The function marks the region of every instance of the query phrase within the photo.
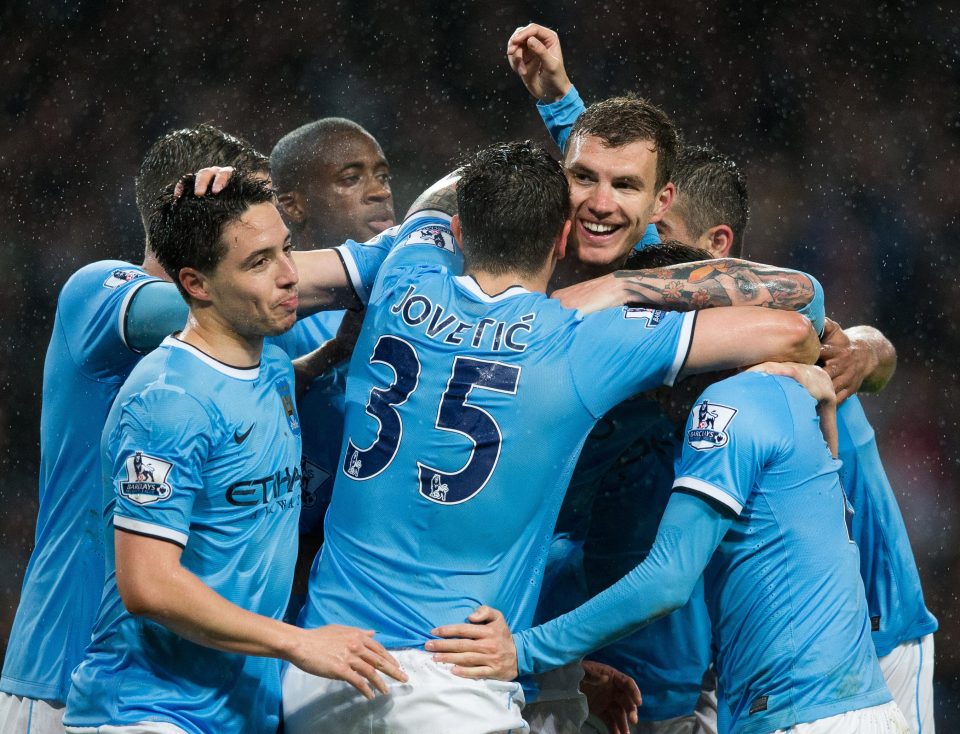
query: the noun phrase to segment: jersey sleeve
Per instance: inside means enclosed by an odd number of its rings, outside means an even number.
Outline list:
[[[125,315],[125,340],[129,348],[138,353],[144,354],[159,346],[165,337],[184,326],[189,313],[189,307],[174,284],[156,280],[149,280],[133,294]]]
[[[210,452],[214,429],[206,412],[197,400],[178,389],[158,386],[134,396],[121,409],[121,414],[110,436],[105,461],[112,472],[114,495],[113,524],[116,529],[169,541],[184,547],[189,537],[191,513],[197,493],[203,485],[202,470]]]
[[[683,366],[690,348],[697,312],[670,312],[647,308],[624,307],[604,310],[584,316],[573,339],[569,361],[574,383],[582,401],[594,417],[599,418],[614,406],[636,393],[661,385],[672,385]]]
[[[561,99],[555,102],[547,104],[537,102],[537,109],[551,137],[561,150],[565,150],[573,124],[585,110],[585,105],[576,88],[572,86],[566,95]]]
[[[558,667],[599,649],[682,606],[688,600],[711,556],[732,523],[732,519],[699,498],[677,494],[669,499],[655,541],[647,558],[622,579],[581,606],[542,625],[513,634],[520,674],[540,673]]]
[[[814,295],[810,303],[809,303],[798,311],[812,321],[811,322],[818,336],[822,336],[825,323],[825,306],[823,289],[818,280],[811,275],[807,274],[813,284]]]
[[[138,292],[148,284],[163,282],[146,273],[142,268],[118,261],[103,261],[86,266],[72,276],[63,289],[58,302],[57,313],[71,358],[81,372],[92,379],[105,380],[116,380],[123,367],[134,364],[140,355],[128,340],[128,310]]]
[[[756,372],[745,372],[712,385],[703,392],[693,406],[686,424],[681,455],[677,463],[673,487],[709,497],[739,516],[765,466],[772,461],[786,448],[785,443],[792,435],[793,419],[782,390],[774,376]]]

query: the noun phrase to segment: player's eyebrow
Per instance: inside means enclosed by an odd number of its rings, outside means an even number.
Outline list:
[[[619,176],[613,178],[613,183],[621,183],[630,185],[640,189],[645,188],[645,183],[642,177],[636,176]]]
[[[275,247],[268,246],[259,249],[253,252],[241,261],[241,267],[248,267],[254,263],[259,257],[271,255],[274,251]],[[283,242],[283,247],[290,243],[291,239],[291,235],[289,231]]]

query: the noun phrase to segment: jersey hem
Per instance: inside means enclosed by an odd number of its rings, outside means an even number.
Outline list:
[[[752,721],[748,721],[741,727],[736,727],[732,730],[734,734],[763,734],[780,729],[788,729],[793,726],[810,723],[823,719],[885,704],[893,700],[888,690],[884,687],[850,697],[808,707],[794,708]]]
[[[64,705],[67,691],[61,690],[59,686],[49,686],[26,681],[9,675],[0,676],[0,692],[15,696]]]

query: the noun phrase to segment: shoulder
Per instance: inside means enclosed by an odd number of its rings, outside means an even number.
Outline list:
[[[87,264],[75,272],[68,280],[63,289],[62,294],[71,296],[74,292],[81,291],[86,293],[91,290],[102,289],[106,292],[122,290],[130,284],[149,281],[158,279],[151,276],[140,267],[123,261],[115,260],[106,260]]]

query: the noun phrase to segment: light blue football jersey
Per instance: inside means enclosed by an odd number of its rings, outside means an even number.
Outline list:
[[[71,672],[84,655],[102,589],[104,573],[104,553],[100,518],[102,499],[99,464],[99,437],[109,409],[123,382],[142,356],[128,347],[125,326],[128,307],[135,293],[146,284],[160,281],[129,263],[110,260],[89,264],[73,274],[60,292],[51,338],[45,358],[41,418],[41,459],[39,483],[39,508],[34,549],[26,571],[19,604],[7,648],[0,690],[14,695],[58,701],[65,701]]]
[[[659,524],[672,490],[675,459],[680,450],[679,434],[682,430],[669,419],[658,402],[642,396],[620,403],[603,418],[586,442],[580,462],[588,461],[598,443],[631,441],[600,481],[584,546],[584,567],[589,596],[597,595],[620,579],[645,559],[655,539]],[[710,662],[711,629],[701,581],[685,606],[589,656],[634,677],[643,693],[643,704],[637,711],[641,721],[659,721],[692,714],[700,694],[702,678]]]
[[[759,734],[891,700],[873,650],[856,545],[850,535],[850,510],[837,474],[840,463],[830,457],[819,429],[813,398],[796,381],[749,371],[714,384],[699,397],[691,413],[674,486],[712,498],[738,515],[704,571],[705,591],[713,627],[717,671],[735,734]]]
[[[330,368],[312,382],[309,389],[297,402],[302,426],[302,486],[301,533],[320,528],[332,492],[333,480],[338,465],[343,426],[344,397],[348,362]],[[289,332],[268,340],[281,348],[293,359],[307,354],[335,336],[344,315],[345,311],[330,311],[315,314],[298,321]]]
[[[338,622],[374,629],[387,647],[421,646],[436,625],[463,621],[478,605],[489,604],[503,611],[512,628],[521,629],[531,623],[558,510],[582,443],[597,418],[631,394],[675,379],[689,347],[695,315],[619,308],[585,316],[517,285],[491,297],[469,276],[460,276],[459,256],[445,217],[424,215],[406,223],[377,280],[348,378],[342,459],[325,525],[325,544],[311,571],[308,602],[299,622],[306,627]]]
[[[171,336],[133,371],[117,398],[103,430],[102,455],[105,530],[110,541],[115,529],[169,541],[182,547],[181,564],[226,599],[254,613],[281,619],[289,595],[297,549],[297,528],[300,503],[300,426],[293,400],[294,379],[289,359],[276,346],[265,347],[260,365],[246,370],[228,366]],[[155,621],[127,613],[117,590],[113,544],[107,543],[107,578],[92,639],[84,659],[73,675],[64,723],[70,726],[122,725],[145,721],[167,721],[193,734],[233,731],[274,733],[280,718],[280,660],[222,652],[186,640]]]
[[[885,656],[901,643],[920,638],[937,630],[937,619],[926,609],[916,564],[901,512],[879,456],[874,433],[857,396],[851,396],[838,407],[839,456],[843,463],[840,475],[849,500],[855,512],[852,524],[853,537],[859,547],[861,573],[865,586],[873,639],[878,656]]]

